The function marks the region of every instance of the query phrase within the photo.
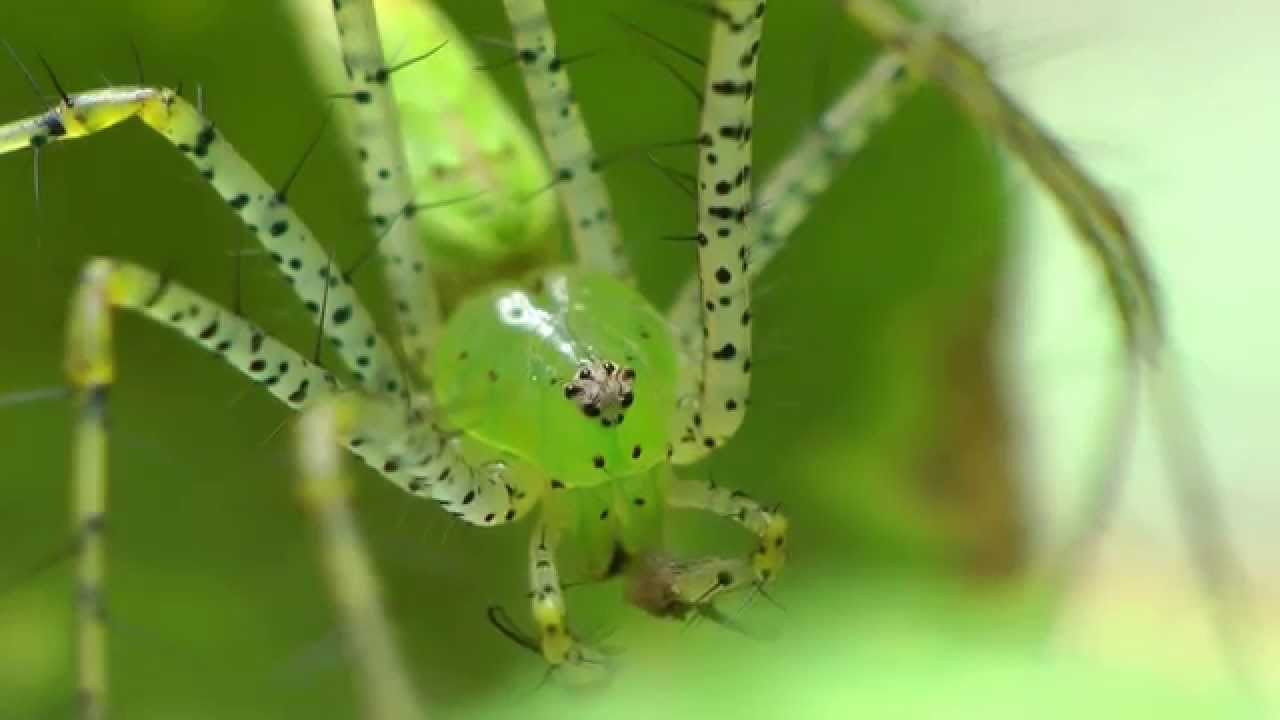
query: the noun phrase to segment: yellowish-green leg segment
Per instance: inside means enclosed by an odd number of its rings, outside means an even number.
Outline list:
[[[953,36],[912,20],[888,0],[843,0],[848,17],[888,49],[900,52],[906,57],[913,73],[931,82],[950,96],[974,121],[1013,152],[1047,188],[1074,229],[1079,239],[1100,258],[1131,347],[1138,354],[1156,353],[1163,342],[1163,324],[1153,284],[1143,254],[1122,215],[1105,192],[1071,159],[1062,146],[999,86],[981,60]]]
[[[77,634],[79,691],[83,718],[104,718],[106,683],[106,626],[102,600],[106,487],[106,398],[115,375],[111,343],[112,311],[127,308],[171,328],[216,355],[296,411],[323,406],[304,427],[302,494],[319,527],[328,575],[369,704],[370,718],[411,717],[412,699],[396,673],[400,671],[377,600],[372,572],[340,493],[342,478],[332,458],[341,444],[409,493],[435,500],[458,519],[484,526],[511,522],[527,512],[539,500],[541,487],[498,462],[483,465],[468,461],[456,439],[432,425],[423,403],[377,394],[344,391],[332,375],[228,309],[138,265],[109,259],[94,259],[87,264],[73,300],[68,327],[67,375],[77,397],[74,473],[74,527],[78,541],[77,580]]]
[[[761,193],[762,200],[758,208],[760,229],[749,252],[748,280],[754,281],[783,247],[793,232],[807,217],[814,204],[844,168],[869,140],[874,129],[891,115],[901,101],[918,85],[908,71],[905,60],[898,53],[885,53],[825,110],[814,127],[790,150],[782,164],[770,174]],[[699,278],[693,277],[688,280],[677,295],[669,314],[672,325],[676,329],[681,368],[677,398],[697,397],[703,369],[703,343],[700,318],[703,303]],[[683,432],[680,445],[697,445],[696,433]]]
[[[575,100],[563,57],[558,54],[555,38],[544,0],[504,0],[515,43],[517,55],[539,130],[553,170],[554,182],[563,204],[580,265],[626,280],[630,278],[630,270],[601,172],[602,164],[592,147],[590,138]]]
[[[1197,570],[1212,602],[1216,626],[1226,658],[1243,689],[1254,698],[1260,697],[1241,618],[1248,610],[1239,597],[1243,587],[1242,571],[1228,541],[1226,523],[1214,495],[1207,463],[1185,401],[1185,387],[1174,358],[1167,352],[1165,323],[1155,286],[1137,239],[1109,195],[1074,161],[1064,148],[1000,87],[980,58],[950,34],[911,19],[889,0],[842,0],[850,19],[888,49],[904,53],[913,73],[939,87],[982,128],[1003,143],[1049,191],[1081,243],[1098,258],[1110,289],[1111,299],[1122,322],[1131,362],[1127,365],[1133,382],[1147,382],[1179,510]],[[1087,525],[1101,522],[1096,518],[1086,520]],[[1113,472],[1106,482],[1118,482]]]
[[[305,413],[298,428],[299,492],[303,505],[315,524],[324,568],[337,609],[346,644],[355,670],[364,707],[363,717],[369,720],[418,720],[425,717],[395,645],[393,635],[382,605],[377,577],[349,503],[350,480],[344,472],[337,441],[350,436],[359,423],[359,402],[353,395],[322,403]]]
[[[378,334],[372,318],[337,265],[277,190],[267,183],[204,116],[169,88],[117,87],[71,95],[54,108],[38,116],[0,127],[0,154],[30,147],[37,150],[50,143],[94,134],[135,116],[179,149],[257,237],[315,321],[319,324],[359,386],[371,393],[407,397],[408,386],[389,344]]]
[[[428,375],[428,357],[441,325],[441,313],[425,245],[419,240],[413,216],[418,212],[397,111],[371,0],[334,0],[333,5],[347,78],[350,102],[341,111],[348,113],[367,197],[367,205],[384,262],[386,278],[395,300],[404,349],[419,376]]]
[[[76,622],[78,697],[81,718],[96,720],[105,717],[106,689],[106,618],[104,602],[105,552],[103,533],[106,520],[107,467],[107,396],[116,376],[112,350],[112,313],[116,308],[130,309],[177,330],[262,384],[286,404],[301,408],[336,391],[336,383],[329,373],[304,359],[241,318],[193,292],[135,265],[100,258],[86,264],[72,301],[68,323],[66,372],[76,398],[75,440],[73,462],[73,526],[77,544],[76,583]]]
[[[705,455],[729,439],[742,423],[750,393],[751,350],[750,253],[758,227],[752,192],[752,122],[761,33],[766,3],[753,1],[720,2],[709,7],[713,20],[698,151],[698,268],[702,305],[702,366],[696,394],[680,399],[675,422],[674,463],[689,463]]]
[[[105,544],[103,535],[105,523],[107,471],[107,394],[115,376],[110,353],[109,310],[91,287],[83,286],[73,303],[66,370],[75,392],[73,466],[73,526],[77,544],[75,605],[77,701],[81,720],[101,720],[105,715],[107,685],[105,608],[103,602],[103,582],[105,575]]]
[[[604,666],[606,659],[602,654],[583,643],[573,635],[567,623],[567,614],[563,591],[559,578],[555,560],[555,553],[559,538],[558,532],[545,523],[539,523],[531,536],[529,560],[530,564],[529,574],[531,611],[540,639],[540,648],[544,658],[553,667],[580,671]]]
[[[733,520],[755,535],[759,542],[750,555],[749,561],[738,566],[726,566],[717,570],[714,587],[697,589],[705,601],[724,591],[732,590],[747,585],[763,586],[779,573],[786,561],[786,547],[789,524],[787,518],[776,509],[767,509],[742,492],[708,483],[677,478],[673,478],[668,489],[666,501],[669,507],[702,510]],[[694,598],[684,598],[693,604]]]

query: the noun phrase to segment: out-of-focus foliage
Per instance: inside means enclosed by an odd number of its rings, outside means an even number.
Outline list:
[[[764,717],[964,717],[1212,715],[1226,696],[1215,677],[1176,684],[1156,666],[1107,667],[1040,653],[1033,616],[997,581],[956,580],[957,569],[1016,566],[1020,553],[1016,487],[995,483],[995,512],[947,482],[961,473],[1001,479],[1009,466],[985,353],[1006,228],[1006,199],[992,149],[935,95],[913,99],[837,186],[757,289],[758,350],[751,416],[739,438],[697,471],[784,505],[794,522],[793,564],[772,591],[785,612],[759,599],[741,621],[772,639],[750,640],[704,623],[685,630],[622,609],[616,586],[576,588],[569,596],[576,624],[625,648],[616,684],[582,695],[539,685],[542,665],[486,626],[484,607],[501,601],[522,618],[526,526],[481,531],[464,527],[361,470],[360,511],[413,675],[439,716]],[[166,331],[128,317],[118,331],[121,379],[114,392],[109,583],[113,708],[124,718],[352,717],[355,705],[306,526],[290,494],[289,416],[235,374]],[[43,152],[40,208],[33,203],[30,154],[1,157],[0,282],[0,393],[59,383],[61,315],[79,263],[94,253],[137,259],[227,302],[235,291],[235,255],[252,240],[179,155],[138,126]],[[220,128],[268,178],[284,179],[323,118],[325,101],[281,12],[269,2],[79,1],[43,6],[12,2],[0,8],[0,30],[29,61],[42,52],[69,89],[133,80],[129,38],[140,48],[148,80],[199,92]],[[645,52],[655,52],[608,19],[613,8],[683,47],[700,48],[706,27],[677,3],[565,0],[553,6],[564,52],[602,51],[572,65],[578,96],[601,149],[689,138],[696,126],[694,101]],[[776,2],[768,22],[756,127],[761,167],[771,166],[819,107],[868,57],[866,44],[823,2]],[[0,581],[67,542],[68,411],[49,402],[0,409]],[[0,596],[0,718],[64,717],[71,707],[69,574],[65,565]],[[683,193],[638,159],[609,169],[616,208],[645,291],[663,302],[694,265],[692,249],[660,239],[692,227],[692,208]],[[308,163],[290,198],[320,236],[349,261],[372,241],[356,182],[332,139]],[[303,349],[314,341],[303,314],[262,256],[244,257],[242,301],[246,312]],[[748,539],[709,518],[678,516],[671,535],[677,548],[738,552]],[[16,68],[0,69],[0,121],[41,109]],[[505,36],[498,3],[446,3],[467,33]],[[484,47],[499,82],[527,118],[526,102],[502,48]],[[371,301],[379,299],[376,272],[359,278]],[[677,164],[691,162],[682,149],[662,156]],[[408,39],[403,56],[422,51]]]

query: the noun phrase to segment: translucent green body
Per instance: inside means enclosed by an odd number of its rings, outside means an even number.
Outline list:
[[[476,70],[485,64],[445,14],[431,3],[412,0],[377,0],[379,30],[385,51],[387,79],[393,90],[406,160],[414,189],[419,189],[413,200],[423,206],[411,219],[430,256],[434,279],[443,304],[449,306],[477,286],[554,261],[560,249],[555,233],[557,206],[555,192],[543,192],[553,182],[537,140],[502,96],[487,72]],[[346,88],[348,81],[341,64],[332,61],[341,54],[330,3],[293,0],[290,4],[294,19],[327,88]],[[357,139],[362,129],[341,113],[354,156],[369,164],[370,160]],[[374,183],[390,179],[377,174]]]
[[[404,145],[415,187],[430,189],[419,201],[430,204],[461,199],[465,201],[417,214],[415,220],[433,258],[443,269],[472,281],[477,271],[504,265],[528,266],[546,258],[556,249],[548,232],[555,220],[556,202],[554,193],[537,192],[552,182],[537,142],[480,67],[482,63],[445,15],[432,5],[401,0],[383,0],[377,4],[382,18],[380,29],[390,64],[439,47],[423,67],[430,72],[397,71],[391,75],[404,132]]]
[[[673,342],[666,321],[638,292],[604,275],[569,269],[555,269],[538,275],[529,289],[504,285],[464,300],[450,319],[436,357],[435,377],[442,411],[450,423],[481,442],[530,462],[567,487],[586,487],[645,472],[667,458],[667,439],[675,402],[676,363]],[[625,413],[625,422],[607,427],[597,419],[584,416],[582,410],[565,396],[564,387],[583,363],[604,359],[635,370],[634,403]]]

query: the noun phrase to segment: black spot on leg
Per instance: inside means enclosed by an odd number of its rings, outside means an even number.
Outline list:
[[[216,131],[212,125],[207,125],[197,135],[195,144],[191,151],[196,157],[206,157],[210,146],[216,138]]]
[[[728,360],[734,358],[736,355],[736,347],[731,343],[725,343],[720,349],[713,352],[712,355],[715,359],[722,360]]]
[[[269,232],[272,237],[280,237],[288,231],[289,227],[288,222],[284,220],[280,220],[273,223],[269,226]]]
[[[349,305],[345,305],[338,308],[333,312],[332,321],[335,325],[342,325],[349,321],[352,315],[352,307]]]
[[[722,284],[728,284],[732,278],[731,272],[725,267],[721,266],[716,270],[715,274],[716,280]]]
[[[288,397],[288,401],[293,404],[300,404],[304,402],[307,396],[310,383],[310,380],[304,379],[293,393]]]

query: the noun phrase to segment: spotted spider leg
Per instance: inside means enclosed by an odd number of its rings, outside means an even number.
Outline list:
[[[886,53],[880,57],[824,111],[813,128],[787,153],[784,160],[766,179],[756,211],[759,215],[760,231],[749,251],[748,280],[754,280],[786,245],[792,233],[807,217],[815,202],[844,168],[869,140],[874,129],[891,115],[897,105],[917,85],[906,69],[906,62],[898,53]],[[699,278],[691,277],[677,294],[669,313],[670,322],[676,331],[681,367],[677,398],[696,397],[701,376],[703,349],[700,327],[702,304]],[[696,446],[696,435],[685,432],[682,444]]]
[[[350,102],[343,109],[352,119],[350,125],[367,195],[368,210],[378,237],[378,248],[384,260],[385,275],[398,309],[400,339],[416,373],[425,378],[429,371],[428,357],[441,323],[441,312],[426,250],[416,233],[412,217],[417,211],[399,120],[371,0],[335,0],[333,6],[348,84]]]
[[[606,666],[607,658],[601,652],[582,642],[574,636],[568,625],[564,595],[555,562],[555,553],[559,538],[557,533],[545,523],[539,523],[531,536],[529,555],[530,600],[531,612],[540,637],[539,647],[544,658],[553,668],[570,670],[578,674]]]
[[[40,115],[0,127],[0,154],[31,147],[37,151],[49,143],[91,135],[135,116],[181,151],[259,240],[315,321],[320,324],[359,387],[369,392],[400,396],[408,391],[407,383],[387,342],[380,336],[371,316],[326,251],[277,190],[267,183],[204,116],[171,89],[144,87],[115,87],[66,96],[59,105]]]
[[[704,457],[730,437],[741,423],[749,392],[751,321],[749,284],[754,275],[752,250],[763,245],[759,231],[770,229],[785,236],[797,212],[784,210],[790,199],[784,198],[775,217],[757,221],[751,179],[751,119],[764,3],[712,6],[713,25],[700,139],[698,186],[698,233],[699,273],[686,286],[670,316],[676,332],[680,363],[672,463],[688,464]],[[641,599],[658,603],[640,606],[657,615],[683,616],[692,611],[713,611],[713,601],[722,594],[748,585],[759,588],[774,578],[785,563],[788,520],[775,509],[767,510],[742,492],[673,477],[669,482],[665,500],[668,508],[701,510],[732,519],[757,536],[757,545],[746,560],[707,559],[653,563],[634,574]],[[769,241],[764,260],[772,256],[772,245],[782,241],[775,235]]]
[[[703,510],[735,521],[757,536],[759,543],[751,555],[749,563],[737,563],[725,566],[717,572],[715,587],[702,589],[703,602],[708,602],[722,591],[729,591],[748,585],[764,585],[777,574],[785,563],[788,519],[775,509],[766,509],[743,492],[707,483],[673,477],[668,487],[667,501],[668,507]]]
[[[765,2],[733,2],[708,6],[713,20],[698,149],[698,275],[702,305],[702,361],[695,392],[681,400],[676,412],[672,462],[683,465],[699,459],[732,437],[743,420],[750,390],[751,350],[751,316],[749,278],[750,252],[758,228],[752,197],[752,114]]]
[[[428,423],[424,399],[411,394],[385,342],[379,336],[357,296],[297,216],[194,108],[168,89],[124,87],[66,96],[60,105],[39,116],[0,127],[0,152],[42,147],[53,141],[84,136],[137,116],[184,152],[268,249],[313,316],[326,316],[324,330],[350,368],[359,386],[350,396],[359,409],[351,434],[339,440],[372,467],[412,494],[434,499],[455,516],[482,526],[514,521],[537,500],[541,486],[510,472],[499,457],[470,462],[457,438]],[[104,717],[106,681],[105,654],[106,635],[101,603],[104,568],[106,393],[115,375],[110,350],[110,312],[116,308],[132,309],[176,329],[218,355],[296,410],[342,390],[332,375],[271,338],[243,318],[163,277],[129,263],[105,259],[90,261],[74,303],[69,325],[67,374],[78,398],[74,527],[78,539],[78,670],[83,718]]]
[[[73,459],[73,525],[76,542],[76,628],[78,700],[80,718],[96,720],[105,716],[107,683],[106,660],[107,627],[104,600],[105,561],[107,418],[108,392],[116,377],[112,349],[112,312],[117,309],[132,310],[179,331],[262,384],[268,391],[293,408],[301,408],[333,395],[340,388],[331,374],[300,356],[232,312],[171,281],[135,265],[108,259],[95,259],[86,264],[71,306],[67,339],[66,373],[76,396]]]
[[[103,605],[105,501],[107,476],[105,471],[107,395],[115,375],[111,344],[111,313],[117,309],[133,310],[158,323],[172,327],[256,381],[289,407],[303,411],[339,403],[344,421],[336,430],[326,431],[325,440],[344,445],[410,493],[435,499],[451,513],[474,524],[489,525],[512,521],[527,512],[538,499],[538,487],[500,465],[478,468],[463,461],[454,440],[425,423],[418,407],[406,421],[404,403],[397,398],[345,391],[333,376],[229,310],[172,281],[131,263],[99,258],[87,264],[72,308],[68,331],[67,374],[77,393],[74,526],[77,543],[77,636],[79,692],[83,718],[105,717],[106,677],[105,653],[106,631]],[[305,496],[321,533],[329,576],[347,637],[357,646],[352,656],[363,679],[383,676],[383,668],[396,662],[381,637],[385,620],[368,614],[376,611],[375,587],[364,585],[368,574],[359,569],[368,564],[353,528],[348,528],[337,495]],[[380,679],[362,684],[370,694],[397,700]],[[312,437],[304,447],[303,464],[312,462],[316,441]],[[330,482],[308,476],[308,484]]]
[[[913,73],[932,82],[953,99],[978,124],[1012,151],[1049,191],[1082,242],[1099,258],[1133,354],[1155,358],[1163,344],[1164,326],[1156,291],[1138,243],[1117,207],[1102,188],[1069,156],[1065,149],[1004,91],[994,80],[982,61],[955,37],[908,19],[898,8],[885,0],[845,0],[844,7],[850,19],[887,48],[905,53]]]
[[[357,687],[361,691],[364,708],[363,717],[373,720],[419,720],[425,716],[397,650],[383,606],[376,574],[349,503],[350,479],[343,471],[341,455],[336,440],[352,435],[348,426],[358,419],[359,409],[350,402],[354,396],[324,401],[306,411],[298,427],[299,493],[303,505],[315,524],[323,562],[353,665],[358,675]]]
[[[558,54],[553,31],[544,0],[503,0],[514,38],[516,52],[539,131],[553,170],[554,184],[565,209],[579,264],[625,280],[630,278],[629,265],[613,215],[606,187],[601,174],[601,161],[595,152],[575,99],[563,58]]]
[[[1073,160],[1064,147],[998,85],[979,57],[954,36],[910,19],[888,0],[844,0],[843,6],[851,20],[887,48],[905,53],[913,73],[937,86],[982,127],[1018,157],[1055,200],[1078,239],[1100,262],[1117,315],[1122,323],[1128,354],[1128,382],[1143,385],[1148,391],[1181,522],[1200,583],[1211,602],[1216,632],[1234,678],[1249,697],[1260,697],[1242,617],[1247,611],[1241,595],[1245,586],[1239,561],[1230,546],[1225,520],[1212,486],[1212,477],[1186,397],[1185,382],[1166,342],[1166,328],[1158,294],[1137,238],[1108,194]],[[1096,516],[1083,519],[1084,526],[1103,527],[1106,519]],[[1102,476],[1105,483],[1119,482],[1120,472],[1109,470]],[[1124,452],[1113,452],[1116,469],[1124,460]],[[1110,512],[1108,504],[1096,504],[1094,512]]]

